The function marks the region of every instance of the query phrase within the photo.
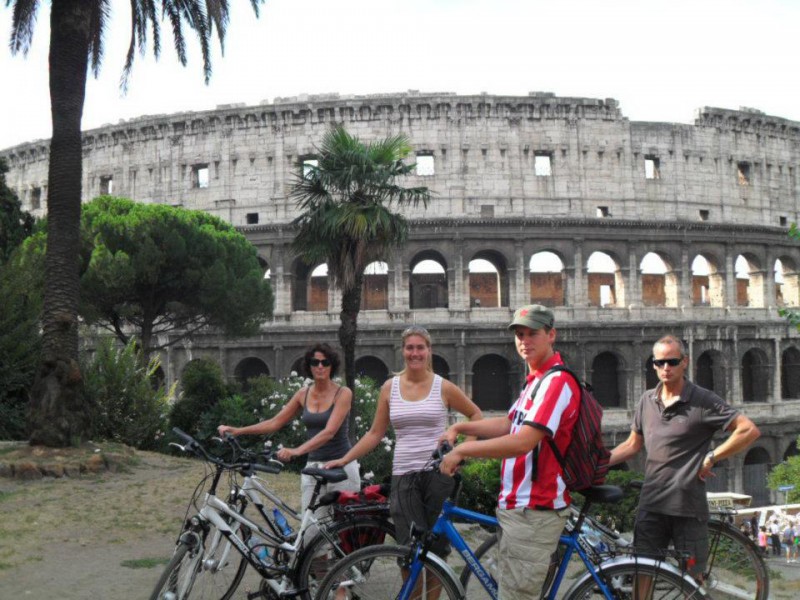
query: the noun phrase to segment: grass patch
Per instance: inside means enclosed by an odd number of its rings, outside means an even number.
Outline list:
[[[133,569],[149,569],[157,566],[164,565],[169,562],[170,558],[154,558],[146,558],[125,560],[121,562],[121,566]]]
[[[14,495],[19,492],[13,491],[4,491],[0,490],[0,502],[3,502],[9,499],[14,496]]]

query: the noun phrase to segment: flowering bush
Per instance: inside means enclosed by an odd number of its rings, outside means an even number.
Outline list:
[[[200,435],[207,438],[216,434],[217,426],[221,424],[244,426],[272,418],[279,412],[297,391],[312,382],[293,373],[288,378],[276,379],[265,376],[250,380],[248,391],[225,398],[203,414],[200,420]],[[379,390],[371,379],[361,379],[356,381],[354,405],[355,438],[360,439],[370,428],[377,404]],[[389,432],[376,449],[361,460],[362,477],[372,473],[374,480],[379,481],[391,473],[391,462],[394,443],[393,434]],[[306,430],[298,414],[291,422],[270,437],[274,449],[285,447],[295,448],[306,441]],[[244,447],[257,448],[265,441],[259,436],[242,436],[239,440]],[[300,470],[305,464],[306,460],[296,460],[287,465],[291,470]]]

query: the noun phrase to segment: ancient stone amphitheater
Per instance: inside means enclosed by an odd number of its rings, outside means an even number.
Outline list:
[[[236,225],[256,246],[276,293],[275,316],[255,338],[230,340],[208,334],[171,349],[163,355],[167,379],[176,379],[188,361],[204,355],[218,360],[229,375],[243,379],[260,372],[280,376],[296,370],[305,344],[314,340],[336,341],[339,293],[327,284],[325,265],[309,268],[291,255],[292,220],[298,213],[289,193],[293,179],[314,156],[315,146],[332,123],[341,123],[366,141],[402,131],[413,143],[417,173],[404,184],[430,186],[436,196],[427,208],[407,211],[413,230],[409,244],[367,270],[357,369],[381,381],[400,365],[399,332],[412,322],[429,328],[435,343],[435,369],[464,388],[486,410],[504,410],[520,388],[522,368],[505,327],[515,306],[535,301],[555,307],[560,350],[575,370],[591,382],[607,409],[606,424],[610,444],[628,434],[630,413],[641,392],[655,380],[650,358],[652,342],[672,331],[687,342],[692,378],[742,408],[763,429],[755,448],[719,466],[713,489],[752,493],[756,504],[783,499],[765,489],[764,476],[772,465],[795,453],[800,421],[800,335],[777,314],[780,306],[800,306],[800,246],[787,238],[788,227],[800,216],[800,124],[753,110],[700,109],[693,124],[630,122],[613,99],[565,98],[539,92],[523,97],[411,93],[347,98],[333,95],[278,99],[255,106],[231,105],[204,112],[142,117],[84,132],[84,199],[107,193],[208,211]],[[11,169],[7,179],[30,211],[42,215],[46,202],[48,143],[45,139],[3,150]]]

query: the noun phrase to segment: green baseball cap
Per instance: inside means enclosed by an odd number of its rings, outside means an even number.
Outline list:
[[[546,327],[552,328],[554,325],[554,316],[552,311],[543,305],[535,304],[520,307],[515,313],[511,323],[509,324],[508,329],[512,329],[516,326],[523,326],[534,330]]]

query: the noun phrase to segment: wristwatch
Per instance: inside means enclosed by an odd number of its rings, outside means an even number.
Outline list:
[[[703,460],[707,459],[710,461],[712,466],[715,465],[715,455],[713,450],[711,450],[705,455],[705,459]]]

